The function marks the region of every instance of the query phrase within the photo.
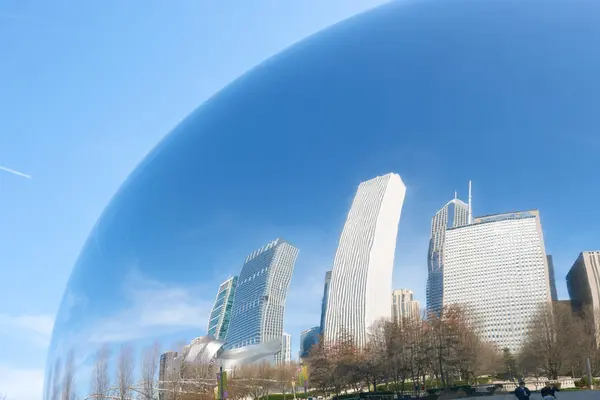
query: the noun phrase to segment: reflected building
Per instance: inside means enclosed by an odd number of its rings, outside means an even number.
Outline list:
[[[392,297],[392,320],[399,323],[407,319],[411,319],[415,320],[420,318],[420,305],[418,301],[414,300],[414,294],[412,290],[406,289],[393,290]]]
[[[543,234],[538,210],[506,213],[476,218],[472,224],[448,229],[445,238],[443,275],[444,305],[459,305],[465,307],[477,323],[483,339],[497,344],[500,349],[508,348],[515,354],[519,352],[526,339],[531,322],[540,311],[540,306],[551,306],[551,295]]]
[[[298,249],[284,240],[276,239],[260,249],[247,256],[244,264],[239,275],[235,297],[231,314],[231,320],[227,333],[225,349],[234,349],[276,340],[280,341],[283,334],[284,313],[287,293],[298,253]]]
[[[391,286],[397,234],[406,188],[402,180],[398,174],[391,173],[360,183],[349,212],[338,244],[331,275],[326,312],[324,336],[326,341],[334,341],[343,334],[349,334],[360,349],[366,345],[368,331],[375,322],[383,318],[389,319],[391,310]]]
[[[323,334],[325,323],[325,319],[327,308],[327,304],[329,292],[329,287],[331,279],[331,271],[327,271],[325,275],[323,295],[321,309],[320,332],[322,334]]]
[[[585,251],[580,254],[569,271],[566,278],[568,291],[572,309],[576,312],[587,311],[593,313],[593,327],[600,339],[600,299],[600,251]]]
[[[283,333],[281,340],[281,350],[275,356],[275,361],[276,365],[286,365],[291,363],[291,335],[287,333]]]
[[[319,342],[321,331],[320,325],[315,327],[311,328],[301,332],[300,339],[300,347],[299,356],[300,360],[304,359],[308,357],[313,346]]]
[[[427,264],[428,262],[428,275],[426,291],[427,312],[435,315],[439,315],[441,311],[443,302],[443,276],[444,242],[447,229],[455,227],[467,225],[470,221],[471,209],[471,182],[469,182],[469,203],[467,204],[460,200],[455,192],[454,199],[445,204],[435,215],[432,219],[431,226],[431,232]]]
[[[219,340],[225,340],[230,321],[238,277],[234,276],[229,278],[220,285],[215,302],[212,309],[209,319],[207,331],[207,334]]]

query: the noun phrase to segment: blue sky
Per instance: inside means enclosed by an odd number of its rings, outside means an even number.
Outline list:
[[[101,2],[5,0],[0,5],[0,164],[33,175],[31,180],[0,171],[0,282],[8,282],[0,293],[0,390],[19,400],[39,399],[46,350],[53,319],[75,259],[97,218],[124,179],[151,148],[174,126],[201,102],[250,68],[293,43],[325,27],[383,2],[375,0],[283,1],[276,0],[232,1],[178,1],[175,8],[171,2],[110,0]],[[19,357],[6,358],[7,350],[15,347],[23,350]]]
[[[70,271],[97,218],[124,179],[156,143],[204,100],[259,62],[318,30],[382,2],[372,1],[329,0],[220,2],[180,1],[176,7],[165,1],[106,1],[100,2],[4,0],[0,12],[0,165],[33,175],[32,180],[0,170],[0,282],[5,283],[0,294],[0,390],[19,400],[39,399],[46,350],[53,321]],[[296,346],[300,328],[317,324],[323,272],[329,265],[346,209],[359,179],[371,178],[356,170],[373,170],[397,163],[408,189],[400,227],[393,286],[414,288],[419,299],[424,301],[425,267],[430,218],[456,191],[464,199],[469,178],[473,180],[474,215],[540,207],[547,251],[554,255],[559,297],[566,298],[564,275],[580,251],[597,249],[599,216],[591,211],[597,209],[597,156],[600,150],[595,106],[598,102],[598,81],[590,80],[600,63],[598,55],[586,52],[586,63],[553,52],[556,45],[577,55],[597,42],[580,40],[582,33],[567,25],[568,33],[560,43],[537,42],[533,25],[533,35],[515,33],[518,40],[495,40],[496,46],[509,43],[530,58],[494,65],[494,74],[465,69],[464,65],[486,65],[485,60],[463,61],[470,53],[447,54],[432,46],[444,58],[444,63],[424,57],[428,37],[402,38],[417,62],[384,77],[414,96],[408,101],[400,95],[378,102],[385,110],[367,110],[378,119],[365,127],[393,133],[404,119],[422,132],[408,132],[412,146],[398,147],[401,137],[380,153],[366,155],[352,170],[357,182],[339,184],[330,198],[340,202],[338,215],[328,217],[339,224],[320,231],[308,228],[289,239],[302,249],[324,243],[327,250],[302,260],[320,272],[305,277],[302,288],[289,290],[288,305],[312,305],[288,322]],[[174,287],[169,310],[185,310],[180,320],[193,321],[202,329],[207,305]],[[148,307],[156,282],[139,282],[131,291],[132,303]],[[274,232],[267,227],[256,242],[246,243],[238,250],[242,257],[271,239]],[[496,53],[476,38],[468,43],[491,61]],[[416,77],[415,70],[424,70],[426,84],[416,88],[403,75]],[[514,86],[504,88],[486,80],[495,74]],[[443,30],[446,9],[432,17]],[[124,322],[141,310],[131,309],[120,316]],[[504,32],[503,21],[499,21],[489,32]],[[475,83],[447,78],[472,75]],[[478,104],[490,91],[499,98]],[[226,264],[235,265],[241,256],[233,253]],[[357,43],[347,51],[365,52]],[[553,61],[539,66],[534,57]],[[513,67],[524,60],[525,69]],[[331,84],[326,76],[318,84]],[[557,14],[548,13],[546,24]],[[471,120],[464,120],[466,106]],[[344,149],[358,153],[351,144]],[[426,143],[432,137],[436,146]]]

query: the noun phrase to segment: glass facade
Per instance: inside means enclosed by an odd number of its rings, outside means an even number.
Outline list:
[[[300,338],[300,348],[299,355],[300,359],[306,358],[310,353],[311,348],[318,343],[320,336],[321,330],[320,326],[317,326],[302,332]]]
[[[219,340],[225,340],[230,321],[238,277],[234,276],[226,280],[220,287],[210,316],[207,330],[207,334]]]

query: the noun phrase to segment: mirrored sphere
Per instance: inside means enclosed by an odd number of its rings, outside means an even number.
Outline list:
[[[115,358],[121,345],[128,342],[137,356],[157,342],[164,353],[207,333],[208,319],[221,283],[238,274],[248,255],[280,237],[299,249],[287,296],[284,325],[297,345],[300,331],[319,325],[324,274],[331,267],[338,238],[358,183],[391,172],[399,173],[408,187],[397,242],[394,284],[402,285],[407,274],[422,274],[422,286],[413,288],[424,297],[429,226],[432,215],[469,179],[485,188],[485,210],[496,211],[540,207],[542,215],[561,223],[564,211],[545,204],[548,196],[568,202],[588,184],[597,184],[598,149],[591,140],[599,131],[598,107],[600,103],[599,2],[554,1],[397,1],[336,25],[305,40],[261,64],[208,100],[176,127],[129,176],[100,217],[75,264],[56,320],[47,363],[45,399],[53,399],[55,384],[72,367],[74,388],[85,399],[98,350],[105,347]],[[577,164],[561,164],[560,153],[580,152]],[[413,269],[399,267],[403,261],[417,263]],[[594,202],[581,198],[581,209]],[[524,196],[536,203],[523,203]]]

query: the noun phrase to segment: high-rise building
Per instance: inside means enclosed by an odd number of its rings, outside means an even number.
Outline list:
[[[547,260],[549,276],[551,295],[552,300],[553,302],[557,302],[558,301],[556,285],[555,278],[555,274],[552,255],[547,255]]]
[[[308,357],[310,353],[311,348],[318,343],[320,336],[321,329],[319,325],[315,327],[311,328],[301,332],[300,339],[300,350],[299,355],[300,359],[304,359]]]
[[[287,364],[291,364],[291,335],[287,333],[283,333],[281,340],[281,351],[275,355],[275,363],[278,365]]]
[[[168,352],[161,354],[159,364],[159,389],[164,389],[159,391],[159,400],[170,400],[173,396],[168,393],[165,389],[166,389],[171,385],[168,383],[174,381],[179,378],[180,371],[177,352]]]
[[[284,240],[276,239],[260,249],[255,251],[247,257],[240,273],[231,314],[231,319],[227,333],[225,349],[232,349],[254,344],[258,344],[280,339],[283,334],[283,322],[287,293],[298,252],[298,249]]]
[[[538,210],[492,215],[478,218],[470,225],[447,229],[444,248],[443,285],[443,305],[459,305],[464,306],[485,340],[496,343],[499,348],[508,348],[514,353],[518,352],[526,339],[530,322],[539,312],[541,306],[550,306],[551,300],[547,261],[542,229]]]
[[[470,219],[471,185],[469,181],[469,205],[459,200],[456,193],[454,198],[443,206],[435,215],[432,219],[430,240],[428,256],[428,275],[426,291],[427,312],[439,315],[443,302],[443,258],[444,244],[446,229],[454,227],[463,226],[468,224]]]
[[[324,288],[323,294],[321,314],[320,327],[320,333],[323,334],[325,323],[325,318],[326,314],[328,297],[329,291],[329,287],[331,279],[331,271],[327,271],[325,275]]]
[[[567,286],[572,307],[576,311],[582,311],[585,309],[589,312],[593,313],[593,321],[596,334],[600,335],[598,328],[600,328],[600,251],[587,251],[580,254],[568,273],[566,278],[567,282]]]
[[[358,347],[362,348],[366,344],[368,331],[377,320],[390,318],[391,306],[392,276],[398,227],[406,188],[399,175],[391,173],[361,183],[354,198],[343,229],[335,256],[329,288],[324,333],[326,341],[334,341],[343,334],[350,335]]]
[[[230,320],[238,278],[237,275],[229,278],[220,285],[212,311],[209,317],[207,332],[207,334],[217,339],[222,340],[226,338]]]
[[[420,316],[420,305],[418,301],[414,300],[414,294],[412,290],[406,289],[401,289],[397,290],[394,290],[392,294],[392,320],[399,323],[407,319],[418,319]]]

